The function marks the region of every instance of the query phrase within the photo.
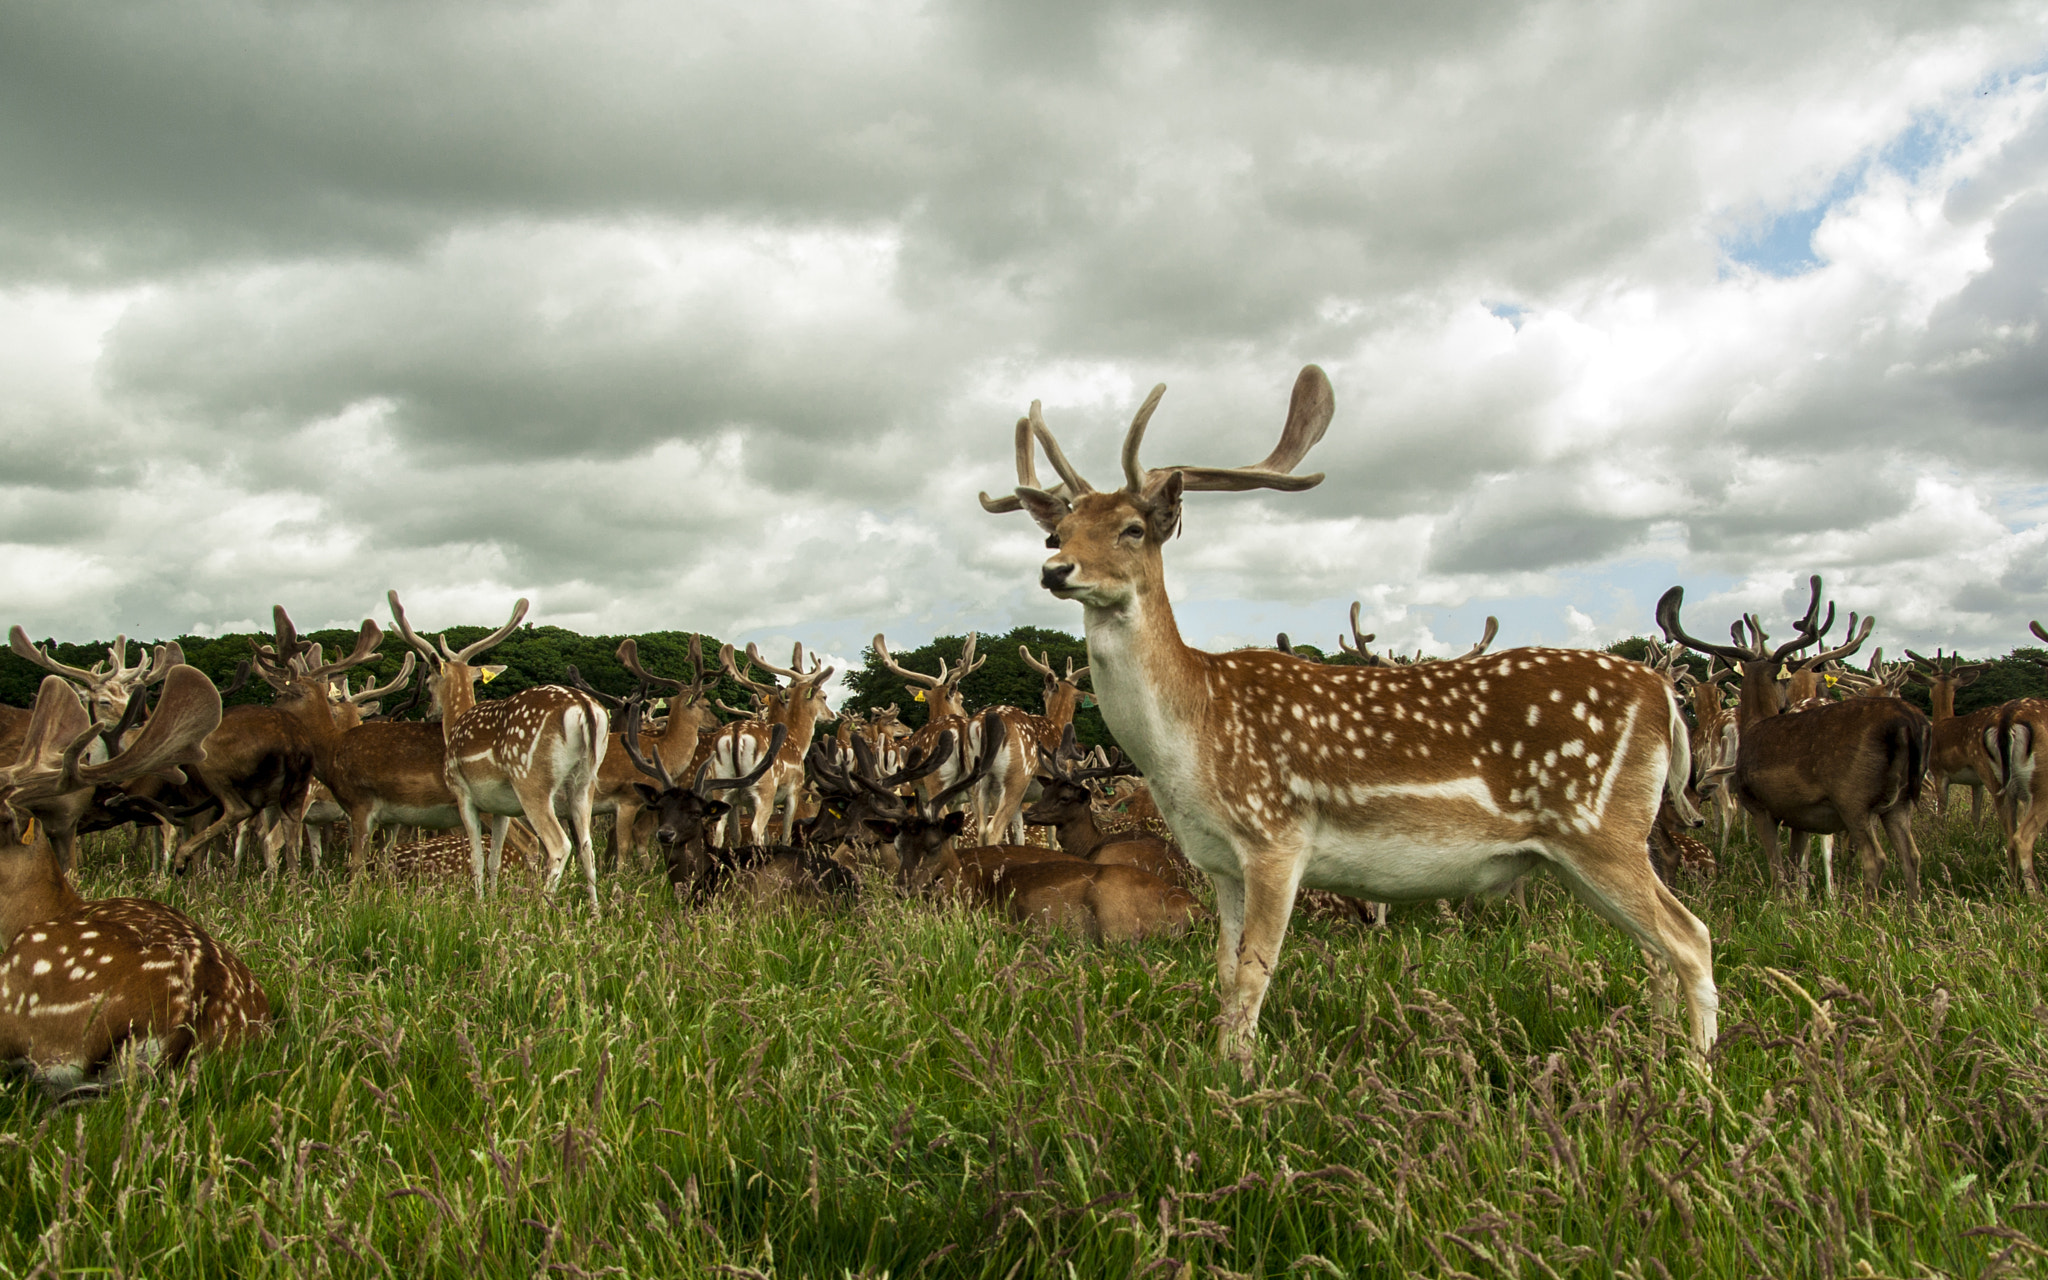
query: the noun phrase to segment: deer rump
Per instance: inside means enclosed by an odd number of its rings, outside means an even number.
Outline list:
[[[1909,809],[1918,799],[1931,749],[1931,727],[1923,713],[1896,699],[1860,698],[1759,720],[1743,733],[1735,770],[1734,792],[1744,806],[1798,831],[1816,834],[1865,833],[1860,829],[1867,819]]]
[[[1192,893],[1131,865],[1092,863],[1069,855],[1036,848],[997,846],[958,853],[960,892],[970,901],[1000,909],[1014,922],[1044,925],[1077,933],[1092,943],[1132,941],[1153,936],[1183,934],[1206,914]]]
[[[183,914],[160,902],[125,898],[92,901],[73,913],[26,928],[35,950],[15,949],[0,964],[0,1059],[22,1061],[60,1090],[96,1078],[117,1056],[132,1058],[129,1068],[178,1065],[196,1048],[212,1050],[233,1046],[262,1033],[271,1019],[267,997],[244,962]],[[64,957],[61,963],[48,963],[52,948]],[[108,983],[108,971],[132,976]]]

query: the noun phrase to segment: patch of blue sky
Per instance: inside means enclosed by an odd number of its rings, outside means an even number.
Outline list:
[[[1721,247],[1728,260],[1778,278],[1794,277],[1824,265],[1813,247],[1813,236],[1830,211],[1860,189],[1874,162],[1912,182],[1951,153],[1958,142],[1949,120],[1929,112],[1916,117],[1911,124],[1877,150],[1873,160],[1861,161],[1840,173],[1823,196],[1810,204],[1776,213],[1723,239]]]
[[[1953,148],[1953,136],[1942,119],[1932,115],[1919,118],[1879,151],[1878,162],[1910,181],[1916,180]]]
[[[1522,327],[1527,313],[1526,308],[1518,304],[1510,302],[1495,302],[1486,305],[1488,312],[1496,317],[1508,321],[1513,329],[1517,331]]]
[[[1830,210],[1859,187],[1866,167],[1860,165],[1839,175],[1826,193],[1816,202],[1771,216],[1723,239],[1721,248],[1729,260],[1774,277],[1787,278],[1807,273],[1823,265],[1812,245],[1813,236]]]

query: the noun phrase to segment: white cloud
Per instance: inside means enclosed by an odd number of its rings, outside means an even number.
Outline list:
[[[1191,639],[1218,642],[1334,633],[1354,598],[1387,644],[1455,653],[1498,611],[1506,644],[1642,632],[1660,586],[1692,580],[1700,617],[1771,605],[1810,571],[1883,620],[1881,640],[2005,649],[2045,610],[2040,493],[2047,491],[2048,25],[2033,7],[1539,6],[1514,13],[1446,5],[1408,16],[1309,8],[829,6],[449,6],[427,15],[316,5],[276,11],[191,2],[111,11],[42,10],[18,27],[22,74],[0,84],[0,523],[7,599],[39,635],[220,629],[284,600],[305,625],[364,616],[396,585],[438,622],[495,621],[524,592],[541,620],[592,630],[688,627],[856,654],[869,635],[1080,622],[1034,586],[1041,539],[1023,518],[986,516],[972,495],[1011,483],[1011,426],[1034,397],[1084,473],[1111,484],[1124,425],[1153,382],[1172,385],[1145,444],[1147,462],[1246,463],[1270,447],[1296,367],[1315,358],[1334,376],[1339,419],[1307,465],[1331,478],[1310,494],[1198,496],[1167,566]]]

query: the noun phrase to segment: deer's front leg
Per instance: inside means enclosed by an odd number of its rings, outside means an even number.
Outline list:
[[[1237,927],[1224,926],[1225,939],[1236,933],[1234,953],[1225,963],[1221,1051],[1248,1069],[1261,1007],[1279,958],[1299,882],[1299,860],[1292,852],[1270,847],[1240,859],[1246,875],[1238,882]]]

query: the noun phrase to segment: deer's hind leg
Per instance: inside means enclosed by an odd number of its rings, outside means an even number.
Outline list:
[[[1676,981],[1687,1002],[1692,1044],[1703,1054],[1711,1050],[1718,1033],[1718,992],[1713,978],[1711,937],[1705,925],[1683,906],[1655,874],[1642,851],[1645,837],[1632,825],[1624,835],[1618,823],[1575,839],[1572,847],[1559,849],[1553,840],[1549,865],[1581,902],[1629,934],[1652,960]]]

